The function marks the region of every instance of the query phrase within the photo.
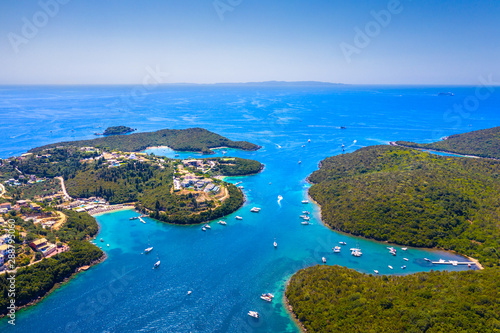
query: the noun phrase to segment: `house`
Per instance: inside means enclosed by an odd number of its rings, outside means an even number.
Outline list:
[[[43,208],[41,206],[36,203],[30,203],[29,205],[31,209],[36,210],[34,211],[39,211]]]
[[[28,206],[28,203],[30,203],[26,200],[20,200],[16,201],[16,204],[20,206],[24,206],[24,207]]]
[[[1,236],[0,237],[0,245],[2,245],[6,244],[11,237],[10,234],[5,234]]]
[[[0,208],[0,214],[7,214],[8,213],[8,209],[6,208]]]
[[[2,244],[4,245],[0,245],[0,265],[4,265],[2,264],[4,263],[6,258],[5,257],[12,251],[12,247],[7,244]]]
[[[33,242],[29,244],[31,248],[35,251],[38,251],[49,243],[47,241],[45,238],[41,238],[41,239],[34,240]]]
[[[5,202],[7,203],[1,203],[0,205],[0,209],[3,208],[8,209],[6,210],[10,210],[12,208],[11,203]]]

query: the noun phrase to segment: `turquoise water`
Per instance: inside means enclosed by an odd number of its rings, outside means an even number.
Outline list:
[[[337,264],[368,273],[379,270],[381,274],[404,274],[435,269],[467,269],[466,266],[433,266],[422,258],[463,260],[451,253],[410,248],[394,257],[385,248],[390,245],[353,237],[331,231],[321,224],[318,207],[312,203],[304,205],[309,184],[304,180],[324,157],[342,153],[341,145],[345,144],[348,153],[361,147],[398,140],[429,142],[446,135],[499,125],[499,115],[494,112],[500,100],[498,93],[481,103],[481,107],[467,118],[452,122],[444,116],[446,109],[473,93],[475,88],[395,87],[224,87],[194,86],[190,87],[162,87],[139,101],[117,107],[115,101],[127,95],[131,87],[40,87],[0,89],[0,105],[3,116],[2,125],[9,130],[1,133],[0,154],[4,157],[20,153],[40,144],[72,139],[91,138],[96,130],[111,125],[128,125],[141,131],[169,128],[203,127],[236,140],[249,140],[264,147],[257,152],[248,152],[226,149],[227,155],[256,159],[265,164],[264,172],[253,176],[227,178],[233,183],[241,181],[247,200],[244,207],[226,218],[227,227],[211,222],[211,230],[202,233],[200,226],[171,226],[146,218],[146,224],[129,220],[136,212],[124,211],[102,215],[97,218],[102,227],[97,239],[103,238],[104,242],[96,242],[109,254],[106,261],[81,274],[37,305],[18,313],[15,329],[2,320],[0,326],[2,332],[273,332],[298,332],[281,301],[287,279],[299,269],[320,263],[325,256],[329,265]],[[301,225],[299,216],[303,210],[310,210],[312,217],[311,225]],[[347,249],[357,245],[363,250],[363,257],[353,258]],[[266,291],[276,295],[273,303],[264,302],[258,296]],[[438,91],[455,91],[455,99],[436,97]],[[348,242],[340,254],[334,254],[331,249],[341,241]],[[174,157],[176,151],[155,149],[148,152]],[[245,314],[250,310],[258,311],[262,317],[256,321]],[[148,237],[154,249],[148,256],[141,253],[148,245]],[[158,256],[161,261],[160,269],[151,269]],[[252,206],[262,207],[261,213],[250,213]],[[181,151],[180,158],[199,155]],[[272,246],[275,238],[278,244],[277,250]],[[240,221],[235,219],[236,214],[244,218]],[[278,194],[284,198],[278,203]]]

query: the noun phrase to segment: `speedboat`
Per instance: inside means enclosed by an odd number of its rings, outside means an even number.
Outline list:
[[[305,145],[302,145],[302,147],[305,147]]]
[[[406,251],[408,249],[405,247],[403,248],[401,248],[401,250]]]
[[[204,227],[207,229],[211,229],[210,225],[209,224],[205,224]]]
[[[307,204],[310,202],[307,200],[302,200],[302,204]]]
[[[322,262],[325,263],[326,263],[326,258],[324,257],[322,257]]]
[[[301,164],[301,161],[299,161],[298,164]]]
[[[308,140],[309,144],[311,141],[309,138]]]
[[[153,249],[153,247],[149,247],[144,250],[145,254],[146,254],[152,251]]]
[[[249,311],[248,314],[250,316],[257,319],[259,318],[259,313],[255,311]]]
[[[272,302],[272,298],[263,294],[263,295],[260,296],[260,298],[268,302]]]
[[[431,260],[427,258],[424,258],[424,260],[430,262]]]
[[[378,274],[379,274],[379,271],[378,270],[374,270],[375,273]]]
[[[242,185],[238,186],[239,189],[244,189],[244,186],[240,186]]]
[[[406,267],[406,265],[404,265],[400,267],[402,268],[400,269],[405,269]]]
[[[311,213],[308,211],[303,211],[302,213],[306,215],[309,215]]]
[[[304,225],[308,225],[311,224],[307,221],[302,221],[301,224]]]
[[[403,260],[408,261],[410,260],[406,258],[402,258],[404,259]]]
[[[303,220],[308,221],[310,220],[309,216],[303,215],[301,216],[300,216]]]
[[[202,231],[206,231],[206,228],[204,227],[201,228]]]
[[[109,247],[109,244],[107,244],[107,247]]]
[[[239,216],[234,217],[238,220],[242,220],[243,218]]]
[[[392,270],[394,268],[390,265],[387,266]]]
[[[261,208],[255,207],[254,207],[249,211],[253,212],[257,212],[256,213],[260,212]]]
[[[193,291],[189,291],[188,290],[187,295],[190,295],[192,292]]]
[[[227,224],[225,221],[221,220],[217,222],[219,223],[218,224],[224,225],[228,225]]]
[[[333,248],[333,252],[336,253],[340,253],[341,251],[341,247],[340,246],[336,246]]]
[[[154,264],[153,269],[154,269],[158,268],[160,265],[160,260],[159,260]]]
[[[346,245],[346,242],[342,241],[340,241],[339,244],[342,245]]]
[[[263,296],[270,297],[271,299],[275,297],[274,296],[272,293],[265,293],[267,294],[263,294]]]
[[[278,242],[274,241],[273,245],[276,249],[277,247],[277,243]]]
[[[352,255],[356,257],[360,257],[362,256],[362,252],[359,250],[355,250],[357,251],[352,251],[351,254]]]

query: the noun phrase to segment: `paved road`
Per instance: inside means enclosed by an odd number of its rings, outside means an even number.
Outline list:
[[[65,187],[64,180],[62,177],[56,177],[56,179],[58,179],[61,183],[62,190],[64,194],[65,198],[65,199],[70,200],[72,199],[68,194]]]

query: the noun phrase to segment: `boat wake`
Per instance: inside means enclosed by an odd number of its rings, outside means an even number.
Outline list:
[[[281,207],[281,200],[284,198],[280,195],[278,195],[278,199],[277,202],[280,207]]]

